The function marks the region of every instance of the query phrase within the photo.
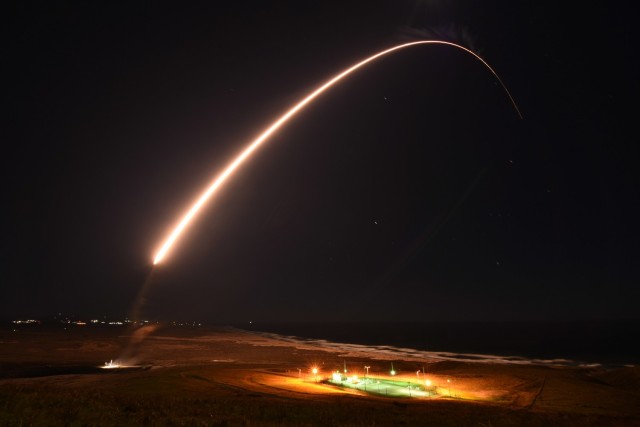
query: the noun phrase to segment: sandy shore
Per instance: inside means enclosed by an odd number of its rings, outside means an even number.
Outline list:
[[[530,361],[525,359],[474,355],[465,358],[450,354],[433,354],[389,347],[373,347],[301,340],[269,334],[256,334],[228,328],[210,329],[160,328],[142,336],[131,346],[133,331],[122,328],[77,328],[64,329],[35,328],[0,331],[0,422],[7,425],[97,424],[338,425],[640,425],[640,371],[637,367],[607,368],[600,366],[574,366],[564,361]],[[428,398],[391,398],[323,383],[335,370],[344,371],[345,364],[350,375],[366,376],[364,366],[369,366],[369,378],[389,378],[391,362],[397,374],[394,379],[412,385],[423,384],[428,380],[435,392]],[[95,368],[124,354],[123,363],[145,369],[103,371]],[[314,375],[311,367],[320,370]]]

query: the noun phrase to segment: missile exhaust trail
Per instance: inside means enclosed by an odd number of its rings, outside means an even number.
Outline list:
[[[518,115],[522,120],[522,115],[509,91],[498,75],[484,59],[472,51],[460,45],[451,42],[435,40],[424,40],[398,45],[375,54],[361,61],[341,72],[314,90],[282,115],[265,130],[240,153],[214,180],[182,217],[156,253],[153,260],[154,265],[158,264],[164,259],[168,252],[202,207],[235,170],[258,148],[265,142],[289,120],[324,92],[355,71],[377,59],[399,50],[414,46],[431,44],[451,46],[469,53],[481,62],[495,77],[499,82],[509,98]]]

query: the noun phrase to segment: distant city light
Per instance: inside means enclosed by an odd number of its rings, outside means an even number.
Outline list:
[[[139,326],[160,323],[157,321],[144,320],[134,321],[126,317],[122,320],[114,319],[109,320],[105,315],[104,319],[94,318],[90,318],[85,320],[74,318],[76,316],[63,316],[61,313],[49,319],[43,321],[35,319],[17,319],[8,321],[13,325],[31,325],[54,324],[85,326],[89,325],[93,326],[106,325],[116,326],[131,325],[139,325]],[[180,322],[172,321],[168,323],[175,326],[194,327],[201,327],[202,323],[191,321]]]

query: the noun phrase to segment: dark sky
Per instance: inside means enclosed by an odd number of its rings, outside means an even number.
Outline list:
[[[494,77],[475,58],[447,46],[419,47],[397,53],[361,71],[322,98],[269,142],[220,192],[154,274],[144,314],[163,319],[179,318],[219,322],[255,320],[553,320],[638,318],[640,250],[637,125],[639,64],[632,11],[623,4],[560,6],[550,1],[405,1],[282,1],[127,4],[72,2],[17,3],[4,10],[8,33],[3,43],[5,120],[2,155],[3,188],[0,313],[5,316],[43,316],[57,311],[85,316],[126,314],[150,270],[152,255],[180,214],[234,154],[308,90],[354,62],[393,44],[435,36],[474,48],[497,70],[520,106],[525,120],[520,120]]]

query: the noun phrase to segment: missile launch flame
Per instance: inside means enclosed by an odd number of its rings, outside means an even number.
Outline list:
[[[154,256],[153,264],[157,265],[164,259],[168,252],[204,205],[220,187],[247,158],[295,115],[324,92],[355,71],[383,56],[410,47],[430,44],[451,46],[469,53],[486,66],[499,82],[509,98],[520,118],[522,116],[512,96],[498,75],[488,63],[476,53],[460,45],[451,42],[435,40],[424,40],[398,45],[375,54],[359,62],[338,74],[314,90],[276,120],[253,141],[218,175],[178,222]]]

